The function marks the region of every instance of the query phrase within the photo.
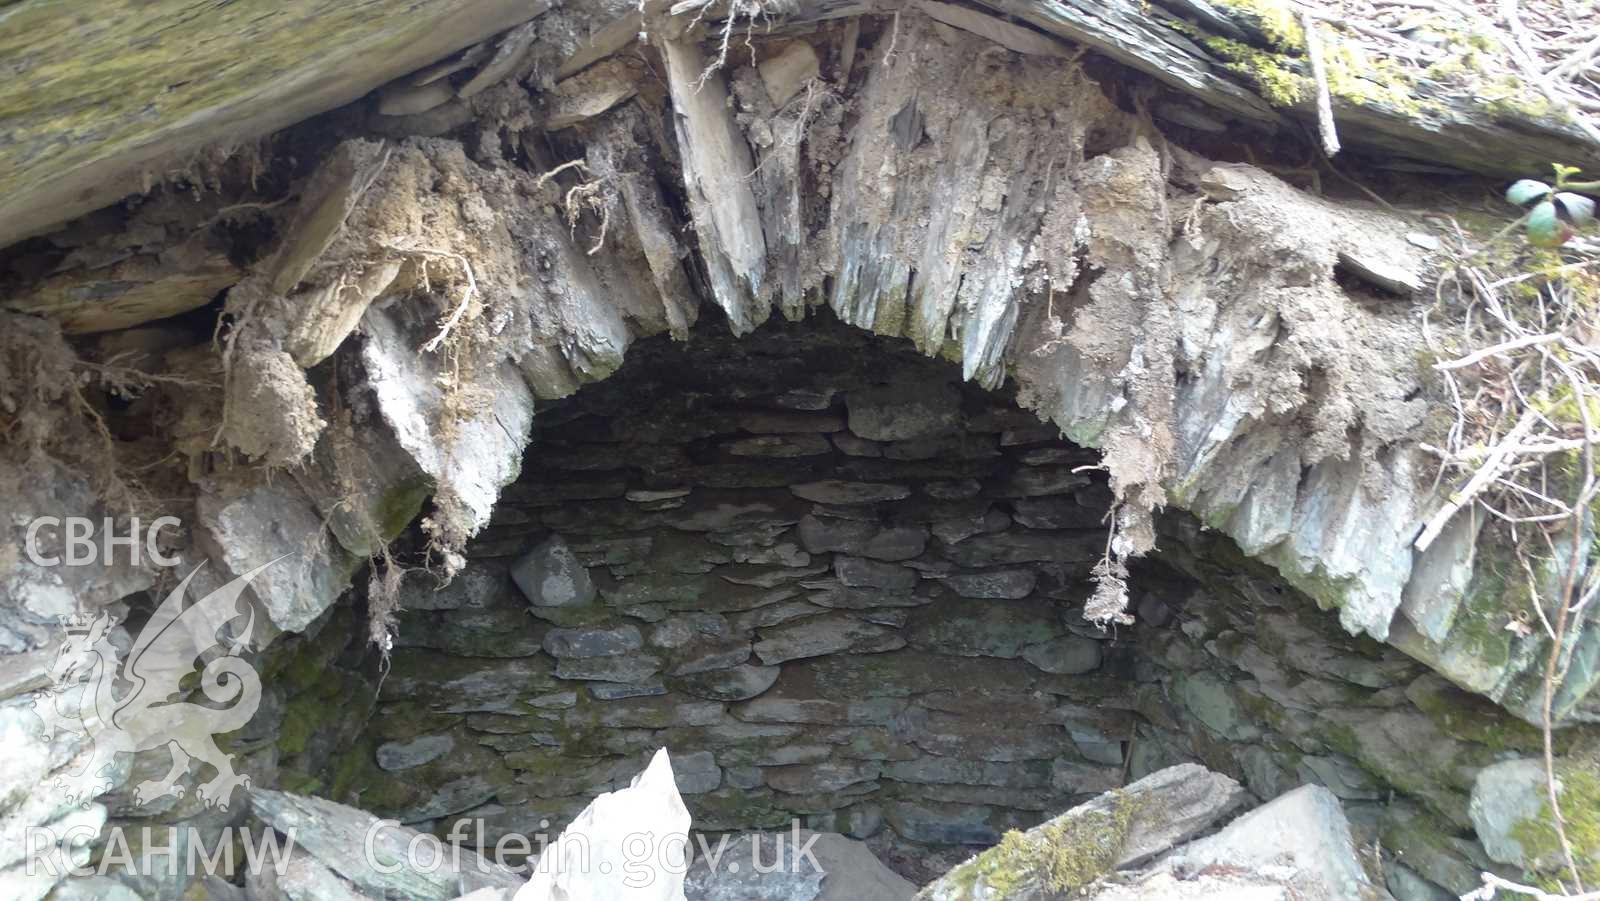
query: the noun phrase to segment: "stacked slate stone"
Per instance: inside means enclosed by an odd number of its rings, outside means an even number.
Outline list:
[[[804,821],[814,828],[928,844],[989,843],[1120,783],[1132,723],[1123,647],[1079,617],[1091,566],[1104,550],[1108,491],[1096,477],[1074,470],[1094,460],[1028,414],[982,393],[965,394],[944,366],[896,366],[889,381],[834,372],[832,385],[758,395],[633,398],[632,410],[609,403],[618,393],[586,392],[540,418],[547,428],[457,582],[439,592],[414,587],[373,725],[378,766],[359,798],[365,808],[409,822],[481,817],[495,830],[556,829],[598,791],[627,782],[655,747],[668,747],[697,830],[739,830]]]
[[[1517,860],[1509,850],[1492,858],[1472,834],[1507,835],[1514,825],[1488,803],[1540,750],[1540,733],[1371,638],[1351,637],[1310,601],[1189,517],[1163,517],[1159,561],[1140,561],[1130,582],[1137,623],[1107,635],[1080,619],[1090,568],[1104,548],[1109,493],[1085,453],[1003,398],[956,384],[952,370],[881,341],[811,325],[805,333],[769,328],[736,342],[702,334],[688,345],[640,341],[622,372],[538,413],[538,440],[463,572],[442,588],[425,572],[408,575],[391,669],[378,671],[354,606],[341,606],[275,653],[258,732],[277,759],[278,782],[447,835],[461,816],[480,821],[488,844],[509,833],[552,836],[598,792],[623,786],[665,745],[698,831],[735,831],[805,825],[866,838],[891,867],[926,882],[1010,828],[1032,826],[1092,795],[1186,761],[1228,774],[1263,802],[1313,782],[1341,798],[1360,846],[1396,850],[1384,860],[1386,885],[1405,901],[1472,891],[1482,870]]]

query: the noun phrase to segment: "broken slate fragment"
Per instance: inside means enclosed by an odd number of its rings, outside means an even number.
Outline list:
[[[606,629],[595,628],[587,629],[554,629],[545,636],[542,646],[546,652],[557,658],[579,658],[617,656],[640,650],[643,646],[643,638],[637,627],[625,624],[614,628]]]

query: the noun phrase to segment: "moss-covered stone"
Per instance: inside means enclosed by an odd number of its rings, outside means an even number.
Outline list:
[[[421,476],[400,482],[380,499],[373,511],[381,537],[386,541],[394,539],[408,526],[421,510],[423,503],[434,490],[434,485],[431,479]]]
[[[1600,761],[1592,759],[1556,769],[1561,788],[1558,795],[1566,837],[1579,872],[1587,886],[1600,885]],[[1570,889],[1570,882],[1550,802],[1546,799],[1537,816],[1520,821],[1512,827],[1511,835],[1523,847],[1525,858],[1535,864],[1529,875],[1554,893]]]
[[[1463,894],[1481,887],[1480,873],[1491,864],[1474,842],[1458,837],[1458,830],[1437,818],[1405,802],[1387,808],[1379,822],[1379,838],[1384,848],[1429,880],[1458,894]]]
[[[1274,48],[1285,51],[1298,51],[1305,47],[1305,35],[1294,7],[1282,0],[1216,0],[1216,4],[1241,24],[1257,32]]]
[[[1268,103],[1278,107],[1292,107],[1310,96],[1311,81],[1298,72],[1281,56],[1231,39],[1213,36],[1203,39],[1205,48],[1224,60],[1226,68],[1246,77]]]
[[[773,792],[769,789],[742,790],[724,787],[711,792],[685,797],[685,804],[697,829],[713,831],[773,828],[787,825],[791,814],[776,807]]]
[[[1542,736],[1539,729],[1514,717],[1486,698],[1460,689],[1437,677],[1428,676],[1417,680],[1407,691],[1407,696],[1439,729],[1457,740],[1479,743],[1494,751],[1512,751],[1531,752],[1542,747]],[[1560,745],[1566,745],[1569,735],[1560,735]]]
[[[1116,866],[1134,813],[1134,803],[1119,792],[1111,792],[1109,810],[1087,809],[1044,825],[1029,833],[1013,830],[1006,832],[1000,843],[950,872],[946,884],[955,890],[953,898],[963,901],[984,897],[1011,897],[1027,885],[1052,896],[1060,896],[1089,884]],[[980,885],[988,891],[979,894]]]
[[[353,100],[382,83],[529,17],[528,6],[506,0],[374,0],[355,4],[333,0],[285,0],[265,8],[245,3],[196,3],[191,0],[111,0],[88,7],[65,8],[52,0],[22,0],[7,4],[0,22],[0,57],[12,63],[0,88],[0,116],[7,120],[7,140],[0,155],[0,245],[144,189],[178,160],[194,160],[200,147],[215,142],[233,145]],[[189,171],[187,179],[200,189],[206,173]]]

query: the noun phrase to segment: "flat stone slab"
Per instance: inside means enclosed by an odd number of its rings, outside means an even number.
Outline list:
[[[1032,569],[1005,569],[970,573],[957,573],[945,577],[942,582],[958,595],[969,598],[990,599],[1020,599],[1028,596],[1035,588],[1038,576]]]
[[[544,638],[543,647],[546,652],[558,658],[581,658],[614,656],[640,650],[643,646],[643,637],[637,626],[625,625],[604,629],[552,629]]]
[[[846,399],[849,429],[854,435],[877,441],[900,441],[924,438],[954,431],[960,426],[960,392],[954,385],[948,383],[932,386],[917,382],[903,381],[891,385],[848,392]]]
[[[926,548],[928,531],[918,526],[884,526],[872,521],[828,516],[807,515],[800,521],[798,532],[802,545],[812,554],[842,552],[863,557],[889,561],[907,560],[921,555]]]
[[[835,480],[822,480],[792,485],[790,489],[797,497],[817,503],[850,505],[875,503],[898,500],[910,497],[911,491],[907,486],[894,484]]]
[[[725,448],[730,455],[743,457],[792,458],[824,455],[832,453],[833,446],[823,434],[804,433],[784,435],[766,435],[737,440],[728,444]]]
[[[906,642],[895,629],[864,621],[842,613],[837,613],[795,621],[762,632],[762,639],[754,645],[755,655],[765,664],[770,665],[792,660],[847,651],[866,653],[892,650],[904,647]]]
[[[1101,642],[1075,635],[1070,635],[1024,649],[1022,655],[1023,659],[1047,673],[1058,674],[1078,674],[1093,671],[1100,666],[1103,654]]]
[[[855,588],[874,588],[895,591],[907,591],[919,584],[920,578],[915,570],[898,564],[842,555],[834,557],[834,574],[844,586]]]
[[[757,697],[770,688],[777,680],[780,674],[780,667],[746,664],[725,669],[693,674],[677,678],[673,682],[684,692],[693,696],[716,701],[742,701]]]

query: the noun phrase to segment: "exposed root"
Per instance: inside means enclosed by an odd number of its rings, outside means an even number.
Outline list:
[[[465,275],[466,282],[462,296],[435,336],[424,343],[422,349],[429,353],[436,352],[463,318],[478,294],[477,282],[470,262],[464,255],[440,249],[423,247],[404,247],[386,243],[383,248],[399,254],[450,259],[459,263]],[[423,275],[426,280],[426,268],[424,264]]]
[[[402,608],[400,592],[406,569],[394,561],[388,545],[380,545],[380,555],[369,559],[369,576],[367,592],[369,640],[379,649],[383,666],[386,670],[398,628],[398,615]]]
[[[219,389],[222,384],[188,378],[150,373],[118,363],[132,355],[130,351],[112,357],[104,363],[94,363],[76,359],[73,364],[75,368],[88,372],[98,379],[108,392],[122,399],[134,399],[154,385],[161,384],[190,388]]]
[[[577,226],[586,212],[596,216],[600,222],[598,234],[593,244],[587,249],[586,254],[591,256],[603,249],[610,225],[611,210],[619,198],[608,174],[594,175],[586,162],[581,159],[573,159],[539,176],[534,185],[541,189],[562,172],[575,169],[581,172],[587,179],[567,190],[562,199],[562,211],[570,233],[575,239]]]
[[[1095,590],[1087,601],[1082,615],[1084,619],[1102,628],[1115,624],[1127,625],[1134,623],[1134,617],[1127,612],[1130,605],[1127,582],[1129,574],[1126,562],[1129,552],[1128,544],[1122,537],[1124,507],[1118,505],[1110,512],[1106,548],[1102,556],[1090,572],[1095,585]]]
[[[1485,871],[1481,876],[1483,883],[1482,887],[1461,897],[1461,901],[1493,901],[1501,891],[1539,901],[1600,901],[1600,891],[1590,892],[1575,895],[1569,894],[1551,894],[1536,887],[1512,882]]]
[[[796,6],[793,0],[728,0],[728,7],[718,37],[717,53],[702,72],[694,86],[698,92],[709,79],[726,66],[730,47],[741,20],[745,21],[744,42],[750,54],[752,67],[757,61],[754,34],[758,24],[769,32],[778,19],[793,12]],[[696,14],[689,24],[691,29],[703,21],[707,13],[715,4],[714,0],[684,0],[670,8],[671,15],[681,15],[693,10]]]
[[[0,313],[0,455],[10,451],[29,469],[47,460],[86,477],[95,495],[116,515],[132,515],[151,504],[152,500],[138,480],[123,470],[119,463],[118,444],[103,416],[84,394],[84,389],[95,377],[62,338],[56,325],[31,317]]]

